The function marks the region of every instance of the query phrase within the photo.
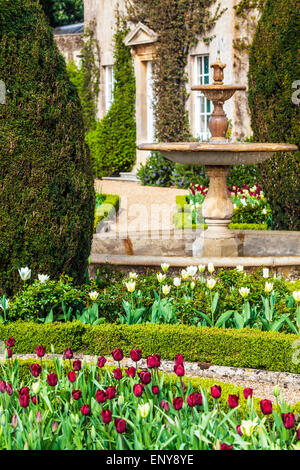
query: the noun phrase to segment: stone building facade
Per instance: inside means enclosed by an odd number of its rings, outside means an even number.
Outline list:
[[[222,62],[227,64],[224,74],[224,83],[238,83],[247,86],[248,60],[247,48],[237,47],[244,43],[250,43],[259,15],[256,11],[248,18],[242,20],[237,17],[234,8],[238,0],[224,0],[221,7],[227,9],[218,20],[214,28],[209,34],[212,38],[209,43],[200,37],[196,46],[191,49],[187,66],[188,82],[187,87],[189,91],[192,85],[212,82],[212,73],[211,64],[220,56]],[[136,90],[137,143],[153,141],[155,124],[153,115],[152,64],[157,37],[156,33],[141,23],[132,27],[124,42],[131,48],[134,63],[136,78]],[[101,58],[101,74],[100,95],[98,107],[98,118],[101,119],[107,111],[113,99],[113,37],[115,29],[115,13],[117,6],[121,12],[125,12],[125,0],[85,0],[85,26],[95,21],[95,36],[99,43]],[[231,141],[243,139],[251,135],[250,117],[247,100],[247,92],[237,92],[233,98],[225,103],[224,109],[230,121],[231,129]],[[209,132],[207,122],[212,111],[212,104],[207,101],[201,93],[191,91],[187,103],[191,131],[193,135],[201,140],[209,140]],[[137,152],[137,159],[135,168],[148,157],[144,152]]]
[[[58,27],[54,29],[54,37],[58,47],[60,51],[65,58],[66,62],[74,61],[77,66],[80,66],[81,57],[81,51],[83,42],[84,23],[73,24],[75,25],[64,26]]]

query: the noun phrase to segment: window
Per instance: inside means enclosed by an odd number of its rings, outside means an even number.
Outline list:
[[[211,114],[211,102],[205,97],[201,91],[197,91],[195,99],[195,133],[196,137],[202,140],[206,141],[210,139],[210,134],[208,126],[208,121]],[[210,84],[210,72],[209,55],[202,55],[200,56],[196,56],[194,66],[195,71],[195,75],[194,80],[197,85]]]
[[[105,69],[105,100],[106,112],[108,112],[113,101],[114,78],[113,70],[113,66],[106,66]]]
[[[152,143],[155,139],[155,120],[153,106],[154,95],[153,90],[153,78],[152,61],[148,61],[147,64],[147,141]]]

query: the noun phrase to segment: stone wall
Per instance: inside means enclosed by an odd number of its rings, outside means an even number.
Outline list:
[[[78,66],[80,63],[80,57],[82,46],[82,34],[55,34],[54,32],[54,37],[58,47],[60,51],[65,58],[66,62],[74,61]]]

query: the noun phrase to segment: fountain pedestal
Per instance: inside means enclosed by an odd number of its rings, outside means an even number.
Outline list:
[[[193,256],[202,256],[207,257],[214,256],[238,256],[239,247],[233,232],[227,229],[233,215],[234,208],[227,189],[226,179],[230,170],[230,166],[207,166],[206,172],[210,179],[209,189],[202,207],[202,214],[208,227],[193,244]]]

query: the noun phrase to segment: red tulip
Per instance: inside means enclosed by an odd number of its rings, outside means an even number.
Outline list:
[[[251,388],[245,388],[243,391],[243,393],[246,400],[248,397],[252,397],[253,395],[253,389]]]
[[[157,386],[152,386],[152,392],[155,396],[156,395],[159,393],[159,387]]]
[[[133,361],[135,362],[139,362],[142,357],[142,351],[139,349],[132,349],[130,352],[130,356]]]
[[[290,413],[283,413],[281,414],[284,427],[287,429],[290,429],[294,427],[295,425],[295,417],[293,413],[289,412]]]
[[[233,446],[232,445],[230,446],[225,443],[221,443],[220,446],[220,450],[233,450]]]
[[[98,361],[97,363],[98,367],[103,368],[101,367],[105,367],[104,366],[107,361],[105,357],[103,356],[99,357],[98,356]]]
[[[241,429],[241,425],[237,425],[236,429],[238,434],[241,436],[243,435],[243,433]]]
[[[175,357],[175,365],[183,365],[183,361],[184,362],[182,354],[177,354]]]
[[[113,371],[114,376],[116,380],[121,380],[122,378],[122,370],[119,368],[115,369]]]
[[[196,393],[195,396],[196,394],[197,405],[202,405],[203,401],[203,399],[201,393]]]
[[[48,385],[52,386],[52,387],[56,386],[58,381],[58,377],[56,373],[49,373],[47,376],[47,381]]]
[[[72,395],[74,400],[78,400],[80,399],[82,395],[82,391],[80,390],[72,390]]]
[[[152,356],[154,359],[155,363],[155,367],[158,368],[160,367],[160,355],[158,354],[153,354]]]
[[[261,410],[264,415],[272,414],[272,402],[270,400],[266,399],[260,401],[260,406]]]
[[[74,371],[70,371],[68,374],[68,378],[71,383],[75,382],[76,378],[76,372]]]
[[[112,351],[112,355],[115,361],[120,362],[123,358],[124,357],[122,349],[115,349]]]
[[[1,382],[0,380],[0,392],[3,393],[6,391],[6,382],[2,380]]]
[[[144,385],[146,385],[150,383],[151,381],[151,375],[149,371],[142,371],[138,374],[141,381]]]
[[[134,367],[130,367],[126,369],[125,370],[125,371],[128,377],[130,377],[134,378],[136,373],[136,369]]]
[[[10,397],[13,393],[13,389],[11,384],[7,384],[6,387],[6,392]]]
[[[107,395],[106,397],[106,392],[102,390],[97,390],[96,394],[96,398],[97,402],[102,404],[106,401]]]
[[[114,386],[108,386],[106,390],[106,396],[108,399],[112,399],[115,398],[116,394],[116,387]]]
[[[73,353],[72,349],[68,348],[64,351],[64,354],[65,358],[69,360],[73,358]]]
[[[220,398],[221,394],[221,386],[215,385],[212,387],[211,388],[211,393],[212,397],[216,399]]]
[[[8,348],[7,349],[7,357],[10,359],[12,357],[13,353],[12,349]]]
[[[6,345],[8,348],[12,348],[15,344],[15,339],[13,337],[9,337],[8,341],[7,339],[6,341]]]
[[[173,406],[175,410],[180,410],[182,408],[183,404],[183,398],[181,397],[175,397],[173,400]]]
[[[112,413],[111,411],[107,409],[108,410],[102,410],[101,412],[101,416],[104,423],[107,424],[111,422],[112,418]]]
[[[140,397],[142,395],[143,391],[144,390],[142,385],[138,384],[135,384],[133,387],[133,392],[136,397]]]
[[[41,358],[45,356],[46,348],[43,347],[43,345],[38,346],[36,349],[35,347],[35,351],[37,355],[37,356]]]
[[[31,373],[33,377],[38,377],[41,373],[42,369],[40,365],[38,364],[33,364],[29,366],[30,368]]]
[[[83,416],[88,416],[90,413],[90,407],[86,404],[84,405],[80,408],[80,410]]]
[[[150,368],[154,368],[156,363],[156,362],[153,356],[152,355],[148,355],[146,361],[147,359],[147,367]]]
[[[191,394],[187,396],[187,402],[190,407],[193,407],[197,405],[198,404],[197,400],[198,402],[196,394]]]
[[[297,441],[300,441],[300,426],[296,431],[296,437]]]
[[[184,366],[180,364],[174,366],[174,371],[178,377],[180,377],[184,376],[185,373]]]
[[[123,434],[126,430],[126,421],[123,419],[116,418],[114,421],[115,427],[116,427],[116,431],[121,434],[122,432]]]
[[[163,400],[161,402],[161,407],[165,409],[165,411],[169,411],[170,407],[168,402]]]
[[[35,405],[40,402],[39,397],[34,395],[34,396],[31,397],[31,400],[34,405]]]
[[[28,387],[23,387],[19,392],[19,400],[20,406],[24,408],[28,407],[28,406],[30,402],[29,390]]]
[[[237,395],[229,395],[228,398],[228,403],[230,408],[232,409],[237,407],[239,403],[239,396]]]
[[[81,369],[82,363],[81,365],[81,360],[76,360],[74,361],[73,362],[73,367],[74,371],[80,371]]]

